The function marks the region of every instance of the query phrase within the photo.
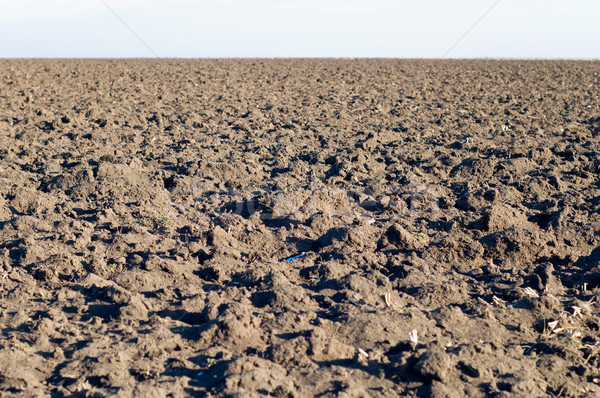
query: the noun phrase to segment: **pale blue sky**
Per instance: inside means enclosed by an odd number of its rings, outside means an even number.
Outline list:
[[[104,0],[148,45],[158,56],[203,58],[226,57],[399,57],[404,58],[441,57],[452,47],[447,57],[596,58],[600,58],[600,0],[559,1],[555,0],[502,0],[452,49],[453,44],[495,4],[497,0],[417,1],[368,0],[145,0]],[[0,57],[154,57],[153,53],[99,0],[0,0]]]

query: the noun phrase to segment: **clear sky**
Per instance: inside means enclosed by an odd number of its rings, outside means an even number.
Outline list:
[[[453,57],[600,58],[600,0],[458,0],[454,1],[434,0],[417,1],[389,0],[107,0],[0,0],[0,58],[29,57],[155,57],[180,57],[203,58],[226,57],[375,57],[428,58]]]

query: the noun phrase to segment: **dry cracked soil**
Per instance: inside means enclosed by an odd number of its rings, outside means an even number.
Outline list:
[[[0,389],[2,396],[245,397],[372,397],[421,396],[444,397],[591,397],[600,395],[600,301],[600,61],[249,59],[245,60],[0,60]]]

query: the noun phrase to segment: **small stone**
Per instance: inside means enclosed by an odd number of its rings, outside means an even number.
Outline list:
[[[387,207],[390,203],[391,199],[389,196],[386,195],[379,198],[379,202],[383,207]]]

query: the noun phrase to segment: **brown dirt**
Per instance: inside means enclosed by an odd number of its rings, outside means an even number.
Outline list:
[[[185,60],[0,60],[0,224],[1,294],[0,387],[3,396],[274,396],[278,397],[457,396],[594,396],[599,393],[600,267],[600,63],[589,61]],[[419,341],[408,340],[414,329]]]

